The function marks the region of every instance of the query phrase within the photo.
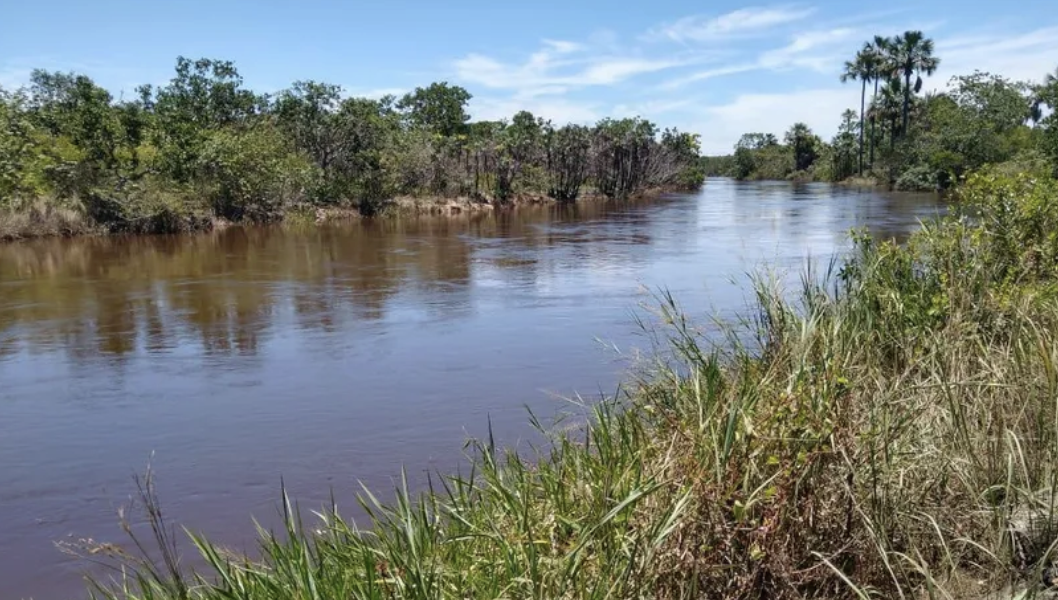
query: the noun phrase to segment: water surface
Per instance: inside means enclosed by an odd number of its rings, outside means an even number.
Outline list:
[[[430,469],[451,470],[460,460],[463,439],[493,430],[508,444],[529,435],[525,407],[546,415],[568,406],[557,397],[613,391],[627,362],[608,344],[624,350],[645,345],[630,316],[659,287],[669,288],[688,308],[703,315],[738,312],[747,304],[746,273],[765,264],[799,271],[807,256],[823,262],[846,248],[849,228],[868,226],[877,237],[901,237],[941,209],[934,196],[891,194],[813,184],[709,182],[701,193],[648,202],[537,208],[483,215],[359,222],[316,228],[236,228],[197,236],[54,240],[0,246],[0,567],[0,600],[82,598],[81,566],[58,553],[53,542],[83,537],[123,542],[114,516],[152,452],[165,504],[171,518],[238,548],[253,541],[251,514],[267,522],[273,515],[280,481],[309,508],[320,506],[333,487],[341,505],[351,506],[357,481],[386,490],[405,464],[414,478]]]

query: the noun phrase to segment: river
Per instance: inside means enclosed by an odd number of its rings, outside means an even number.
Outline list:
[[[808,257],[822,262],[847,248],[848,230],[866,225],[878,238],[901,237],[943,209],[936,197],[783,182],[742,183],[711,178],[701,192],[652,201],[535,208],[467,216],[410,218],[298,228],[235,228],[194,236],[48,240],[0,246],[0,600],[85,598],[80,574],[85,566],[58,552],[54,542],[79,538],[123,542],[115,514],[151,456],[169,518],[235,547],[252,546],[252,515],[268,523],[275,513],[281,478],[305,509],[321,507],[333,488],[340,506],[352,506],[358,480],[377,490],[390,489],[403,464],[416,482],[429,470],[450,470],[460,463],[463,439],[493,431],[507,445],[531,436],[525,409],[548,416],[570,405],[562,397],[613,392],[627,366],[629,350],[646,345],[631,316],[652,302],[651,291],[666,287],[697,316],[738,313],[750,299],[746,274],[766,265],[798,273]]]

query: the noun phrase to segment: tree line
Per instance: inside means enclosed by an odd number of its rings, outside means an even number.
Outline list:
[[[377,213],[394,197],[464,197],[483,202],[508,203],[527,197],[572,202],[587,194],[623,199],[656,188],[694,188],[702,183],[698,136],[658,126],[641,118],[605,119],[592,126],[555,124],[524,111],[502,121],[471,121],[467,108],[472,94],[460,87],[440,81],[402,96],[373,99],[347,96],[339,85],[303,80],[276,94],[260,94],[248,89],[232,61],[179,58],[170,83],[159,87],[140,86],[132,99],[116,98],[85,75],[35,70],[27,87],[0,91],[0,212],[63,207],[109,229],[127,231],[170,231],[204,226],[216,218],[261,221],[278,219],[294,208],[329,206],[354,207],[367,216]]]
[[[743,179],[789,179],[839,181],[857,177],[905,190],[932,190],[946,188],[970,171],[987,164],[1006,165],[1009,171],[1054,171],[1058,166],[1058,70],[1035,85],[980,71],[952,78],[945,91],[923,93],[923,77],[935,74],[941,60],[934,53],[934,42],[919,31],[909,31],[892,37],[874,36],[842,67],[841,82],[859,82],[859,110],[844,111],[836,135],[826,143],[802,123],[794,124],[781,140],[769,133],[747,133],[739,140],[732,155],[702,158],[703,170],[710,175],[732,176]]]

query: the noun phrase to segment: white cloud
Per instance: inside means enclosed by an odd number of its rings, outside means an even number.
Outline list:
[[[679,42],[705,42],[740,36],[760,34],[772,28],[806,18],[814,12],[813,8],[789,6],[776,6],[774,7],[748,7],[717,16],[689,16],[651,30],[647,35],[648,39],[667,39]]]
[[[499,98],[495,97],[474,97],[470,102],[469,111],[474,120],[494,120],[509,119],[519,111],[528,110],[536,116],[551,120],[557,124],[577,123],[582,124],[591,124],[602,118],[607,111],[603,111],[599,103],[570,100],[558,98],[520,97]]]
[[[762,68],[759,63],[746,63],[744,64],[737,64],[726,67],[720,67],[699,71],[686,76],[680,77],[666,82],[661,85],[659,89],[668,90],[674,90],[685,86],[689,84],[727,75],[737,74]]]
[[[852,41],[863,34],[858,30],[851,28],[838,28],[827,30],[811,31],[795,35],[793,39],[787,46],[763,53],[758,60],[762,67],[772,69],[794,67],[807,68],[822,72],[841,64],[842,56],[850,54],[849,47]]]
[[[935,55],[942,58],[935,83],[941,85],[952,76],[972,73],[975,69],[1001,75],[1014,80],[1038,81],[1058,64],[1058,27],[1045,27],[1018,34],[996,32],[978,36],[967,36],[937,39]]]
[[[633,104],[618,104],[609,112],[610,116],[621,118],[630,117],[664,114],[682,110],[694,106],[701,101],[697,98],[682,98],[678,99],[662,99],[650,100]]]
[[[840,114],[859,100],[846,88],[821,88],[784,93],[762,94],[743,94],[726,103],[704,107],[695,115],[691,115],[684,127],[688,130],[702,134],[702,151],[708,154],[727,154],[731,152],[735,143],[743,133],[752,132],[772,133],[780,137],[794,122],[804,122],[820,137],[828,139],[834,135],[840,120]]]
[[[528,96],[561,94],[576,88],[613,85],[639,75],[665,70],[689,63],[687,58],[673,57],[654,59],[631,55],[592,54],[586,46],[573,42],[545,40],[542,47],[520,64],[503,63],[493,58],[479,54],[471,54],[455,61],[454,65],[458,79],[469,84],[476,84],[490,88],[516,91]]]
[[[752,62],[745,62],[708,69],[670,80],[661,85],[662,89],[671,90],[708,79],[762,69],[776,70],[794,68],[808,69],[822,73],[836,73],[844,57],[849,52],[848,48],[851,41],[863,33],[859,30],[845,27],[826,30],[811,31],[794,35],[789,45],[763,52]]]

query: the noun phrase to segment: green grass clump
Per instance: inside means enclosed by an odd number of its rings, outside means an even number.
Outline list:
[[[854,253],[822,279],[809,272],[794,294],[759,281],[756,311],[720,343],[710,343],[671,297],[663,294],[655,320],[643,320],[656,341],[654,356],[616,397],[596,404],[583,430],[555,434],[551,445],[533,454],[502,451],[489,442],[477,443],[470,475],[440,478],[422,495],[401,487],[390,504],[365,491],[360,499],[371,520],[362,530],[330,510],[314,516],[309,527],[286,497],[286,531],[279,535],[262,530],[259,559],[230,555],[198,535],[191,538],[209,567],[200,573],[185,573],[176,565],[172,541],[149,483],[143,495],[167,561],[154,562],[116,551],[125,568],[124,579],[94,592],[106,599],[629,598],[982,598],[1004,590],[1031,598],[1055,548],[1056,467],[1058,463],[1058,252],[1054,243],[1058,214],[1044,200],[1058,198],[1058,184],[1049,180],[982,173],[960,191],[968,212],[927,224],[903,247],[858,236]]]

